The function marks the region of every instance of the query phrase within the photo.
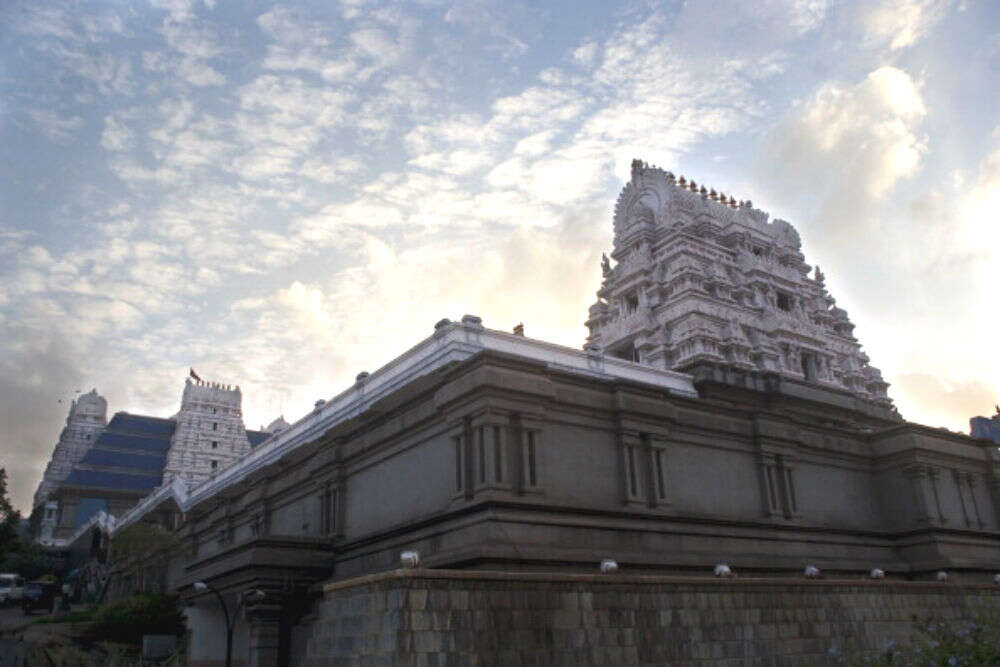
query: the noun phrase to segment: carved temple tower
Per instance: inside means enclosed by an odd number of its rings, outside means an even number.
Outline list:
[[[177,425],[172,438],[163,476],[164,484],[176,477],[183,479],[189,486],[201,482],[248,453],[251,449],[242,416],[242,397],[240,388],[213,382],[187,379],[183,393],[180,411],[173,418]]]
[[[66,422],[33,499],[33,507],[37,507],[45,502],[53,490],[67,477],[74,466],[82,459],[107,423],[107,401],[93,389],[89,392],[81,395],[71,403]]]
[[[586,323],[590,331],[587,347],[604,349],[604,353],[660,368],[688,371],[709,367],[754,377],[778,376],[849,393],[878,408],[893,411],[880,370],[871,366],[853,333],[854,325],[825,288],[823,274],[805,263],[798,232],[783,219],[768,220],[768,214],[752,206],[658,168],[634,160],[630,180],[621,193],[615,208],[613,261],[603,261],[604,280]]]

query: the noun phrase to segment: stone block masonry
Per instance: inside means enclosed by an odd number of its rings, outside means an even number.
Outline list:
[[[913,636],[915,621],[959,621],[973,618],[979,609],[1000,610],[1000,589],[988,586],[922,582],[850,580],[744,579],[440,570],[412,570],[391,572],[328,584],[308,627],[303,664],[313,667],[322,665],[501,666],[616,665],[642,667],[657,665],[844,665],[843,656],[860,651],[875,653],[892,641],[904,644]]]

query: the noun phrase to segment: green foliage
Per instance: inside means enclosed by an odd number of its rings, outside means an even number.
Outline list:
[[[860,659],[850,664],[860,667],[906,666],[921,667],[995,667],[1000,664],[1000,614],[995,610],[987,610],[976,614],[973,621],[949,623],[924,623],[917,626],[919,634],[909,646],[899,647],[891,642],[879,655]]]
[[[7,482],[7,474],[5,468],[0,468],[0,561],[5,560],[7,554],[20,548],[20,541],[18,533],[21,517],[19,512],[13,508],[8,495]]]
[[[30,543],[21,545],[19,549],[7,553],[5,557],[0,560],[0,571],[17,573],[29,580],[36,580],[45,575],[59,574],[65,567],[65,562],[61,558],[47,554],[36,544]]]
[[[136,559],[140,559],[152,553],[168,549],[176,544],[177,538],[173,533],[159,524],[139,522],[132,524],[115,534],[112,542],[111,553],[112,562],[116,564],[124,564]]]
[[[90,622],[93,616],[93,611],[78,611],[70,613],[52,616],[46,616],[36,619],[31,623],[36,624],[47,625],[50,624],[75,623]]]
[[[110,644],[84,646],[69,644],[32,647],[28,652],[26,664],[30,667],[36,666],[43,667],[143,667],[143,663],[133,647]]]
[[[143,635],[150,634],[182,634],[184,627],[184,620],[175,597],[157,594],[142,593],[103,605],[94,611],[92,618],[93,623],[92,630],[93,635],[100,640],[139,644]]]

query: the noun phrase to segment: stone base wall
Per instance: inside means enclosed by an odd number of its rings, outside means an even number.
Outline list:
[[[891,639],[904,645],[913,635],[915,620],[959,621],[973,618],[979,609],[1000,610],[1000,588],[952,583],[852,580],[728,579],[615,575],[577,575],[409,569],[327,584],[314,616],[306,619],[304,655],[295,656],[292,664],[321,665],[503,666],[612,665],[843,665],[845,656],[882,650]]]

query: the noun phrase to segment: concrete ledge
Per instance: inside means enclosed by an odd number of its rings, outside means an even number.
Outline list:
[[[322,584],[322,591],[325,593],[396,580],[502,581],[507,582],[614,584],[728,586],[758,586],[787,588],[791,586],[832,587],[862,587],[870,589],[897,588],[907,590],[926,591],[969,590],[994,591],[1000,597],[1000,586],[985,584],[927,581],[912,581],[888,579],[876,580],[866,578],[850,579],[819,579],[767,577],[725,578],[710,576],[669,576],[617,574],[606,575],[596,574],[537,572],[514,572],[479,570],[413,569],[397,569],[350,579]]]

